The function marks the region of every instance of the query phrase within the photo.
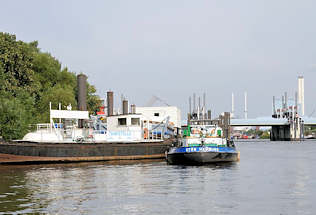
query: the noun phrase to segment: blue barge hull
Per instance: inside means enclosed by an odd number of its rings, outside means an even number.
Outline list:
[[[209,163],[230,162],[234,162],[239,160],[239,151],[238,151],[233,147],[209,147],[205,146],[203,147],[176,147],[170,148],[170,149],[166,154],[166,158],[168,163],[171,164],[205,164]]]

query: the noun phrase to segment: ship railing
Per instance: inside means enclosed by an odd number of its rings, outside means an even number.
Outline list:
[[[44,131],[42,130],[49,132],[51,128],[51,124],[49,123],[42,123],[40,124],[36,124],[37,131]]]
[[[53,130],[55,133],[59,141],[61,141],[63,138],[61,132],[62,127],[63,127],[62,123],[55,123],[53,122],[55,121],[51,120],[52,123],[50,125],[51,131]]]
[[[171,135],[169,134],[168,133],[168,129],[169,121],[170,117],[168,116],[165,118],[160,122],[153,122],[151,119],[147,118],[142,122],[143,124],[143,141],[155,141],[160,140],[162,141],[165,137],[167,135]]]
[[[143,129],[143,140],[146,141],[152,141],[163,140],[164,138],[164,131],[165,129],[160,127],[156,127],[155,129],[150,128],[150,124],[146,124],[148,125]]]
[[[41,141],[45,141],[45,139],[43,135],[53,132],[57,134],[55,135],[59,138],[60,134],[57,133],[61,133],[56,130],[59,130],[63,127],[62,123],[57,123],[53,124],[49,123],[39,123],[37,124],[31,124],[30,127],[30,132],[34,132],[40,133],[41,137]]]
[[[63,128],[63,124],[61,123],[56,123],[52,125],[49,123],[38,123],[40,124],[36,124],[36,129],[37,131],[41,130],[45,130],[50,131],[51,127],[59,128]]]
[[[162,128],[158,129],[160,128],[155,128],[157,129],[151,130],[151,139],[154,140],[163,140],[164,133],[164,129]]]

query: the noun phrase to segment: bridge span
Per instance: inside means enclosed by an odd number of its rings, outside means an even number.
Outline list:
[[[316,125],[316,118],[305,117],[297,118],[299,117],[291,118],[279,118],[265,117],[260,118],[252,119],[230,119],[230,126],[234,127],[241,126],[259,126],[264,127],[271,126],[270,139],[271,141],[279,140],[283,140],[287,141],[292,140],[299,140],[304,138],[304,126],[311,126]]]
[[[291,122],[286,118],[281,118],[263,117],[259,117],[261,118],[247,119],[231,119],[230,122],[230,126],[238,127],[239,126],[243,126],[241,127],[248,126],[259,126],[263,127],[268,126],[275,126],[290,125]],[[303,123],[305,126],[309,126],[316,125],[316,118],[304,117],[302,117]]]

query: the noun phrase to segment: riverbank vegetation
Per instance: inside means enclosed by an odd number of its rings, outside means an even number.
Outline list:
[[[58,103],[62,103],[63,107],[71,104],[74,110],[77,106],[76,98],[77,94],[77,86],[76,73],[69,71],[67,67],[62,68],[61,63],[49,53],[42,52],[38,46],[38,41],[28,43],[16,40],[16,36],[11,34],[0,32],[0,134],[5,140],[22,138],[28,131],[29,125],[41,122],[49,122],[49,102],[52,102],[52,107],[57,109]],[[96,93],[96,88],[88,83],[87,101],[88,105],[88,111],[93,112],[100,106],[100,100]]]
[[[262,139],[269,139],[270,137],[270,132],[271,131],[267,130],[251,129],[247,131],[246,130],[245,134],[250,137]]]

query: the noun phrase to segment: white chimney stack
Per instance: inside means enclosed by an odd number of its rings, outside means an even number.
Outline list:
[[[244,117],[246,120],[248,116],[247,115],[247,92],[245,92],[244,97],[245,101],[244,108],[245,108],[244,113]]]
[[[300,116],[304,116],[304,78],[303,76],[299,76],[298,79],[298,102],[299,110],[298,112],[302,115]]]

